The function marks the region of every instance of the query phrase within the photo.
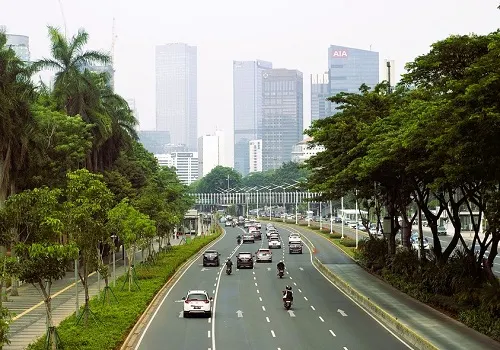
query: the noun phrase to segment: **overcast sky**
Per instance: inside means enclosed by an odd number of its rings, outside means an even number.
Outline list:
[[[155,70],[154,59],[155,45],[173,42],[183,42],[198,46],[198,135],[213,132],[216,126],[226,132],[228,140],[228,155],[232,155],[232,61],[260,59],[272,61],[275,68],[298,69],[304,73],[304,127],[310,123],[310,97],[309,74],[325,72],[327,68],[327,48],[332,44],[368,49],[380,52],[381,65],[385,58],[396,60],[397,75],[402,74],[404,64],[418,55],[426,53],[432,43],[451,34],[486,33],[496,30],[500,23],[500,11],[496,0],[423,0],[419,1],[385,0],[374,1],[368,0],[257,0],[249,1],[227,0],[186,0],[182,1],[124,0],[0,0],[0,24],[7,25],[7,33],[29,35],[32,60],[49,55],[49,44],[46,28],[48,24],[64,28],[65,21],[68,35],[73,35],[81,26],[90,33],[89,48],[111,51],[113,16],[116,20],[115,85],[117,92],[127,98],[135,98],[143,131],[155,127]],[[60,2],[63,8],[64,18],[61,11]]]

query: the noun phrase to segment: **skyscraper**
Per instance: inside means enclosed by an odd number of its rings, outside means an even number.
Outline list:
[[[249,141],[262,138],[262,72],[272,68],[272,63],[260,60],[255,61],[233,61],[233,107],[234,129],[234,168],[243,175],[249,174]]]
[[[197,48],[183,43],[175,43],[158,46],[156,48],[156,129],[159,131],[169,131],[172,144],[185,144],[189,151],[195,151],[197,147]]]
[[[314,120],[322,119],[330,115],[330,110],[331,102],[327,101],[327,98],[330,97],[329,88],[329,78],[328,73],[311,75],[311,122],[316,121]]]
[[[303,75],[299,70],[277,69],[271,69],[262,73],[263,83],[263,113],[262,128],[263,132],[262,143],[262,148],[263,170],[275,169],[281,166],[283,163],[291,160],[291,153],[294,146],[302,139],[303,131]]]
[[[261,172],[262,170],[262,140],[251,140],[249,143],[249,173],[256,172]]]
[[[18,58],[25,62],[30,62],[29,40],[28,36],[12,34],[6,34],[6,46],[11,48],[15,53]],[[6,26],[0,26],[0,32],[6,32]]]
[[[329,80],[329,93],[333,96],[340,92],[357,93],[361,85],[364,84],[371,88],[375,87],[379,82],[379,53],[377,52],[335,45],[331,45],[328,50]],[[333,103],[331,106],[331,114],[336,114],[336,107]]]

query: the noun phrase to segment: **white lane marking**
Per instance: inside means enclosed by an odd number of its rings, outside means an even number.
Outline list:
[[[260,293],[258,289],[255,291],[259,294]]]
[[[293,279],[291,276],[288,278]]]
[[[304,299],[307,301],[308,300],[307,297],[304,296]]]
[[[270,321],[269,317],[266,317],[266,320],[269,324],[270,322]]]
[[[254,270],[252,273],[255,275],[255,274]]]
[[[183,317],[183,311],[180,311],[178,317],[181,318]]]
[[[414,350],[411,346],[404,341],[392,331],[381,322],[378,320],[363,307],[351,297],[337,286],[314,264],[313,259],[313,253],[309,245],[305,244],[305,245],[308,250],[310,254],[310,261],[312,265],[325,279],[327,281],[362,310],[380,325],[397,339],[409,349]],[[305,235],[301,235],[308,240],[310,244],[314,247],[314,245],[309,238],[305,237]],[[331,244],[328,239],[323,237],[324,240]],[[331,333],[334,334],[333,331],[330,330]],[[295,230],[296,233],[301,233],[299,232]],[[288,231],[292,232],[291,230]]]
[[[343,350],[348,350],[348,348],[347,347],[343,347]]]
[[[208,323],[211,323],[211,318],[212,317],[208,318]]]
[[[332,334],[332,336],[336,337],[335,333],[331,330],[328,331]]]
[[[262,310],[265,311],[266,311],[265,306],[262,306]]]
[[[302,290],[300,289],[297,290],[301,293],[302,293]]]
[[[276,336],[273,330],[271,330],[271,333],[273,337],[277,337]]]
[[[199,258],[193,260],[180,275],[177,279],[168,290],[156,309],[151,318],[144,329],[141,335],[135,348],[135,350],[138,350],[142,341],[154,319],[172,290],[185,274]],[[223,234],[217,239],[208,245],[205,249],[209,249],[219,242],[225,237],[226,233],[225,229],[223,229]],[[212,350],[216,350],[214,346]],[[201,258],[201,253],[200,256]]]
[[[304,269],[301,267],[299,267],[299,270],[303,271]]]
[[[255,286],[259,286],[258,285],[255,281],[254,285],[255,283]]]
[[[325,322],[323,318],[320,316],[319,315],[319,320],[320,318],[321,322]]]
[[[215,294],[215,290],[213,290],[212,294]]]
[[[262,297],[259,297],[259,301],[263,302],[262,301]]]
[[[215,283],[214,286],[215,288],[217,285],[217,283]]]
[[[297,286],[296,282],[293,282],[294,285]]]
[[[290,274],[288,273],[290,272],[286,271],[287,274]]]
[[[311,309],[314,310],[315,310],[314,306],[311,305]]]
[[[211,336],[211,332],[212,331],[208,330],[208,338],[212,337]]]
[[[254,275],[253,279],[256,280],[256,277]]]

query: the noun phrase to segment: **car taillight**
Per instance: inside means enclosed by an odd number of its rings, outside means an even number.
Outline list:
[[[205,300],[205,302],[207,305],[210,301],[209,300]]]

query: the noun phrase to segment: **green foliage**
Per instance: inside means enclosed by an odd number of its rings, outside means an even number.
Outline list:
[[[242,184],[242,178],[240,174],[232,168],[220,166],[218,166],[213,169],[205,176],[201,178],[196,189],[196,192],[203,193],[218,193],[228,188],[228,186],[231,188],[240,187]]]
[[[297,163],[291,162],[284,163],[280,168],[266,171],[264,172],[259,172],[251,173],[242,179],[242,185],[247,187],[262,186],[267,186],[271,184],[276,184],[278,185],[286,183],[292,184],[296,181],[303,182],[307,177],[309,172],[306,168],[301,166]]]
[[[71,349],[88,350],[100,349],[105,350],[112,350],[118,348],[127,334],[147,307],[153,298],[179,267],[183,263],[220,235],[220,233],[213,235],[194,239],[191,244],[172,247],[167,253],[161,253],[153,266],[144,267],[138,266],[136,270],[141,284],[141,290],[134,293],[129,293],[118,288],[113,290],[119,301],[119,304],[104,305],[100,299],[94,297],[89,304],[98,318],[104,322],[105,328],[96,323],[89,323],[88,328],[82,328],[75,325],[77,319],[73,315],[62,321],[57,329],[65,348]],[[44,349],[45,336],[27,348],[30,350],[40,350]],[[117,280],[117,285],[123,285],[124,276]]]

